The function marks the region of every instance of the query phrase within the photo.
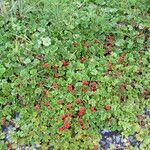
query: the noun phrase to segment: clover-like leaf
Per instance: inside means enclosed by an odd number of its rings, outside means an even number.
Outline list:
[[[42,42],[43,45],[47,47],[50,45],[51,45],[51,39],[47,36],[48,37],[43,37],[41,38]]]

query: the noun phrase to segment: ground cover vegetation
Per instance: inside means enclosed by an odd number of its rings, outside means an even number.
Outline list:
[[[122,149],[137,150],[135,149],[147,150],[150,143],[149,137],[150,97],[150,2],[147,0],[123,0],[119,1],[115,0],[60,0],[1,0],[0,3],[0,118],[1,122],[0,135],[0,150],[25,149],[60,150],[75,150]]]

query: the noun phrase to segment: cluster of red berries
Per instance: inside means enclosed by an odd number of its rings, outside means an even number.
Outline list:
[[[68,113],[61,115],[61,119],[65,120],[67,118],[72,116],[72,114],[73,113],[69,112]]]
[[[106,47],[105,45],[106,49],[106,54],[110,54],[112,51],[113,41],[113,37],[109,35],[107,35],[106,38]]]
[[[86,86],[89,87],[91,91],[95,91],[97,88],[97,83],[96,81],[92,81],[90,82],[87,80],[82,80],[82,84],[83,84],[80,88],[82,92],[86,92]],[[70,122],[67,121],[68,116],[69,117],[72,117],[72,113],[70,112],[67,113],[62,115],[61,114],[61,118],[64,122],[63,125],[58,128],[59,131],[64,131],[62,130],[66,129],[70,128]],[[80,124],[82,129],[85,129],[86,127],[83,123],[83,119],[79,117],[84,116],[86,109],[84,106],[80,106],[78,112],[77,110],[78,122]],[[107,52],[110,53],[111,51],[112,44],[113,40],[113,37],[109,35],[107,36],[106,37],[106,44]],[[54,65],[50,68],[53,69],[54,73],[54,77],[56,78],[60,77],[57,69],[60,67],[58,65]],[[69,83],[66,86],[69,92],[73,92],[75,87],[74,86],[73,84]],[[60,62],[62,63],[62,67],[68,66],[70,63],[69,61],[63,60]],[[87,40],[84,40],[83,42],[83,46],[86,48],[90,47],[89,46],[89,44]],[[96,106],[91,105],[90,107],[90,111],[93,112],[96,110]],[[119,59],[122,64],[124,60],[124,56],[122,54],[119,58]],[[72,108],[72,104],[70,103],[69,102],[66,106],[67,109],[71,109]],[[86,59],[85,57],[81,56],[80,58],[80,62],[83,63]],[[110,105],[105,105],[104,108],[106,110],[112,109]],[[112,64],[110,61],[108,64],[108,69],[111,70],[112,70]],[[60,86],[56,83],[53,83],[52,86],[53,88],[57,88]],[[45,68],[47,68],[49,67],[49,63],[44,63],[42,66]],[[45,89],[44,92],[45,96],[48,97],[48,93],[49,93],[48,89]],[[77,100],[76,98],[76,103],[78,104],[82,103],[82,100],[78,98]],[[35,107],[35,109],[40,109],[41,107],[41,105],[40,104],[36,104]],[[94,40],[94,44],[100,43],[100,40],[96,39]],[[65,103],[64,102],[63,100],[59,100],[58,103],[59,104],[61,105]],[[73,42],[73,47],[76,47],[78,45],[77,42]],[[51,104],[48,102],[44,102],[45,107],[46,106],[48,106]],[[29,80],[30,81],[33,79]]]
[[[97,83],[94,81],[93,81],[90,86],[90,90],[93,91],[95,91],[97,87]]]
[[[67,85],[67,89],[71,92],[75,91],[74,90],[74,86],[71,84],[67,84],[66,87]]]
[[[89,47],[89,44],[87,40],[84,40],[83,42],[83,46],[87,48]],[[99,39],[95,39],[94,42],[94,44],[100,43],[100,40]],[[73,47],[77,47],[78,43],[77,42],[73,42],[72,45]]]
[[[112,66],[113,66],[111,62],[108,62],[108,70],[111,71],[112,71]]]
[[[83,119],[82,118],[78,118],[77,122],[79,123],[82,129],[86,129],[86,127],[83,123]]]
[[[58,128],[59,131],[63,131],[64,129],[68,129],[70,126],[70,122],[66,121],[64,121],[64,124]]]
[[[78,115],[81,116],[85,113],[86,108],[85,110],[85,107],[82,106],[79,108]]]
[[[120,63],[123,63],[124,61],[124,55],[122,53],[119,58]]]
[[[69,122],[66,120],[67,118],[72,116],[72,113],[70,111],[69,113],[61,115],[61,118],[64,122],[64,124],[58,128],[59,131],[63,131],[64,129],[68,129],[70,126],[70,122]]]

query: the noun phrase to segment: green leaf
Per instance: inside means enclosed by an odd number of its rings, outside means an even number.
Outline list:
[[[45,37],[41,38],[43,45],[47,47],[50,45],[51,45],[51,39],[48,37]]]

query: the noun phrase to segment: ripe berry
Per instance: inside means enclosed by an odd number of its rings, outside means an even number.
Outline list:
[[[84,112],[85,111],[85,107],[81,106],[79,109],[79,111]]]
[[[66,115],[67,117],[71,117],[72,115],[71,111],[70,113],[69,111]]]
[[[82,84],[84,85],[88,85],[89,84],[87,80],[82,80]]]
[[[68,104],[67,103],[66,108],[71,109],[72,108],[72,104]]]
[[[68,66],[69,65],[69,61],[63,60],[62,61],[62,66]]]
[[[67,130],[70,126],[70,123],[67,121],[64,122],[64,126]]]
[[[94,44],[99,43],[101,41],[97,39],[95,39],[94,42]]]
[[[109,35],[108,35],[105,37],[109,40],[113,40],[113,37]]]
[[[49,64],[48,63],[44,63],[42,66],[45,68],[49,67]]]
[[[36,104],[34,108],[36,109],[40,109],[41,105],[40,107],[40,104]]]
[[[98,150],[98,147],[96,146],[94,146],[93,150]]]
[[[124,55],[122,53],[119,58],[120,63],[123,63],[124,61]]]
[[[78,121],[79,124],[82,124],[83,123],[83,119],[81,118],[79,118]]]
[[[107,42],[106,46],[107,45],[109,47],[113,46],[112,45],[112,43],[111,42]]]
[[[67,84],[67,88],[71,93],[74,89],[74,88],[72,84]]]
[[[58,128],[59,131],[63,131],[65,128],[66,127],[62,126]]]
[[[86,129],[86,126],[85,125],[81,125],[82,130],[83,129]]]
[[[37,54],[35,57],[39,60],[43,60],[44,56],[43,54]]]
[[[110,61],[108,64],[108,68],[111,72],[112,68],[112,63]]]
[[[105,110],[110,110],[111,108],[111,106],[109,105],[105,105],[104,109],[105,107]]]
[[[44,104],[45,106],[49,106],[51,104],[49,102],[45,102]]]
[[[97,87],[97,83],[95,81],[93,82],[92,83],[90,87],[90,90],[93,91],[95,91]]]
[[[84,40],[83,42],[83,46],[87,48],[88,47],[89,47],[88,41]]]
[[[80,62],[82,63],[87,59],[85,57],[81,56],[80,58]]]
[[[56,89],[57,88],[60,86],[56,83],[53,83],[52,86],[52,88]]]
[[[113,51],[112,50],[111,48],[107,48],[105,52],[105,54],[109,54]]]
[[[64,103],[63,100],[59,100],[58,103],[59,104],[63,104]]]
[[[80,104],[82,102],[81,99],[77,99],[76,102],[78,104]]]
[[[59,77],[59,74],[58,73],[54,73],[54,77],[57,78]]]
[[[86,107],[81,106],[79,109],[78,115],[81,116],[83,115],[86,109],[84,108]]]
[[[47,97],[48,95],[48,91],[49,93],[48,89],[45,89],[44,92]]]
[[[65,114],[61,115],[61,119],[63,119],[63,120],[67,118],[67,116],[68,115]]]

